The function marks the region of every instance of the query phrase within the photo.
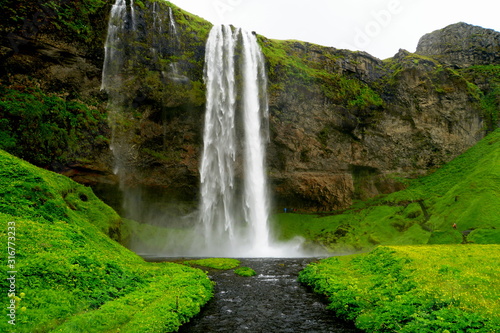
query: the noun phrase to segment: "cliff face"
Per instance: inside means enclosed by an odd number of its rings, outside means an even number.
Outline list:
[[[404,188],[399,179],[423,174],[455,157],[477,142],[490,129],[498,126],[498,114],[500,73],[498,43],[500,33],[464,24],[458,24],[424,36],[415,55],[402,50],[392,58],[382,61],[365,53],[334,49],[296,41],[275,41],[259,36],[268,71],[271,139],[268,149],[268,170],[277,206],[310,209],[343,209],[357,199],[363,199]],[[211,24],[166,3],[155,4],[145,1],[136,3],[137,27],[128,53],[132,54],[121,76],[127,84],[116,91],[123,98],[121,107],[129,116],[120,126],[124,126],[129,153],[124,166],[133,170],[127,177],[128,183],[162,187],[167,190],[181,192],[194,199],[198,191],[198,169],[202,136],[204,105],[203,70],[204,46]],[[105,116],[109,97],[100,91],[103,48],[75,47],[86,43],[55,38],[62,33],[47,27],[36,36],[16,35],[25,40],[24,46],[14,50],[8,37],[2,40],[2,86],[14,97],[20,92],[27,94],[26,87],[37,87],[45,97],[57,98],[65,105],[76,102],[85,105],[74,111],[75,115],[94,110]],[[68,138],[68,142],[76,141],[69,154],[55,150],[49,160],[58,161],[57,168],[81,182],[92,184],[117,182],[112,172],[113,159],[107,145],[112,133],[103,117],[91,121],[90,116],[79,122],[76,132],[84,135]],[[4,103],[0,111],[9,124],[0,123],[0,131],[19,139],[12,127],[18,117]],[[104,46],[106,28],[102,23],[90,34]],[[178,35],[168,33],[168,7],[172,8]],[[152,25],[163,21],[163,39],[153,39]],[[101,4],[95,15],[105,22],[110,6]],[[29,140],[18,146],[20,157],[29,150]],[[60,128],[70,132],[74,125],[57,123]],[[473,36],[464,43],[456,39],[463,34]],[[49,111],[39,121],[49,121]],[[161,56],[154,56],[152,49],[160,50]]]
[[[482,92],[461,74],[436,60],[402,50],[390,60],[382,61],[363,53],[355,53],[296,42],[276,42],[263,40],[264,51],[268,57],[271,86],[271,122],[273,134],[270,157],[273,179],[283,204],[331,209],[341,209],[351,204],[353,199],[364,199],[383,193],[390,193],[403,187],[396,177],[410,177],[424,173],[450,160],[474,144],[484,133],[484,118],[481,102]],[[275,62],[278,49],[289,57]],[[294,59],[294,64],[286,64],[287,59]]]

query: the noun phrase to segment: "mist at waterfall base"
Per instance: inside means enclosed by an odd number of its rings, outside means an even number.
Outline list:
[[[175,62],[163,69],[164,59],[174,55],[179,45],[178,29],[171,7],[165,14],[155,2],[149,14],[153,14],[153,20],[146,20],[141,17],[144,13],[134,11],[132,2],[128,5],[124,0],[117,0],[111,10],[103,70],[102,89],[108,93],[109,122],[112,130],[111,149],[113,153],[115,174],[120,178],[119,191],[107,190],[121,204],[118,210],[124,218],[131,220],[128,224],[130,231],[128,246],[138,254],[147,257],[290,257],[316,256],[324,253],[321,248],[304,250],[302,238],[282,243],[275,241],[270,223],[270,197],[267,183],[265,160],[268,129],[267,84],[263,57],[255,36],[248,32],[228,26],[213,26],[206,45],[204,78],[207,98],[204,120],[203,147],[200,165],[200,189],[196,199],[188,193],[177,193],[160,188],[129,185],[137,172],[132,166],[139,156],[133,141],[132,130],[126,125],[131,123],[134,106],[124,83],[130,70],[138,56],[130,42],[138,38],[154,41],[151,50],[152,65],[158,68],[172,81],[182,83],[181,76]],[[170,45],[162,45],[162,35],[169,35]]]

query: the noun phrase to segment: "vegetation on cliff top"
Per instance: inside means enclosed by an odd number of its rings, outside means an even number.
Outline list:
[[[288,40],[284,41],[278,40],[271,40],[259,35],[259,41],[267,63],[267,72],[270,83],[270,94],[287,89],[286,92],[294,91],[299,94],[321,94],[335,104],[343,105],[349,108],[366,109],[378,109],[384,105],[382,98],[367,84],[356,78],[351,78],[331,70],[338,66],[337,62],[342,59],[342,55],[335,52],[337,50],[304,42]]]
[[[0,322],[0,331],[6,332],[41,332],[56,330],[63,332],[100,332],[104,331],[139,332],[163,332],[176,330],[180,325],[199,312],[200,308],[212,295],[212,284],[206,275],[200,270],[170,263],[148,263],[110,238],[120,239],[119,227],[121,219],[112,209],[101,202],[90,189],[76,183],[65,177],[33,166],[0,150],[0,217],[3,227],[0,234],[6,245],[9,239],[9,252],[14,258],[3,266],[2,275],[8,276],[7,271],[15,270],[15,291],[9,300],[7,293],[2,296],[2,304],[14,302],[16,311],[16,327],[4,320]],[[1,286],[3,290],[9,290],[10,281],[3,279]]]
[[[432,174],[412,181],[407,189],[355,204],[347,210],[336,212],[326,216],[320,216],[301,214],[280,214],[276,216],[276,232],[283,239],[290,239],[298,235],[315,242],[319,242],[332,251],[343,252],[365,250],[380,244],[405,244],[474,243],[483,244],[491,243],[500,244],[500,234],[497,230],[500,226],[500,207],[496,204],[500,197],[500,130],[496,130],[466,152]],[[456,230],[452,227],[456,223]]]
[[[368,332],[420,332],[424,333],[477,332],[497,332],[500,328],[500,278],[498,274],[500,258],[500,245],[435,245],[433,246],[399,246],[379,247],[367,254],[330,258],[310,265],[300,273],[299,281],[312,286],[316,292],[326,295],[330,304],[328,308],[344,319],[355,321],[356,326]]]

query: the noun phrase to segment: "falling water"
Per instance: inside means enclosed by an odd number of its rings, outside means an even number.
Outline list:
[[[175,40],[178,40],[178,36],[177,27],[173,14],[171,7],[169,7],[169,25],[171,36],[173,36]]]
[[[152,55],[153,59],[158,63],[158,57],[160,57],[162,53],[164,41],[163,33],[163,29],[162,25],[163,25],[162,19],[160,15],[160,9],[158,3],[154,1],[153,5],[153,9],[152,14],[153,18],[152,31],[153,32],[152,37],[152,44],[150,48]]]
[[[169,35],[170,47],[173,52],[179,52],[180,44],[180,40],[176,21],[171,7],[168,7],[169,31]],[[175,61],[170,64],[170,71],[172,79],[179,82],[186,81],[187,77],[180,75],[179,66]]]
[[[263,57],[254,35],[247,32],[242,32],[243,54],[243,106],[244,128],[244,143],[245,160],[244,169],[245,173],[244,206],[246,210],[246,219],[251,226],[253,241],[253,251],[257,253],[268,250],[269,242],[269,230],[268,226],[269,212],[267,189],[267,181],[265,173],[265,143],[268,138],[268,130],[262,126],[262,118],[267,119],[268,115],[267,94],[267,83]]]
[[[207,101],[205,118],[204,147],[200,171],[201,181],[201,220],[204,227],[205,238],[210,250],[220,250],[227,254],[252,256],[263,255],[269,250],[269,232],[268,228],[269,210],[264,158],[267,130],[263,128],[262,118],[267,117],[266,81],[263,58],[255,36],[247,32],[224,25],[215,27],[211,30],[207,44],[205,71],[205,80],[207,88]],[[242,52],[241,60],[235,61],[235,52]]]
[[[125,0],[116,0],[115,4],[112,7],[108,24],[108,31],[105,46],[105,58],[103,66],[101,91],[102,89],[109,93],[114,81],[118,75],[123,64],[124,57],[123,50],[123,35],[126,29],[127,15],[127,8]]]
[[[127,107],[124,95],[122,91],[124,77],[125,65],[131,52],[128,40],[135,37],[136,29],[136,19],[132,1],[128,8],[125,0],[116,0],[112,7],[108,24],[108,31],[105,46],[105,57],[103,65],[101,90],[107,91],[109,98],[108,106],[109,110],[108,119],[112,131],[112,135],[110,147],[113,153],[114,159],[114,173],[120,176],[120,181],[123,178],[121,174],[125,172],[125,160],[133,158],[134,152],[129,148],[126,137],[128,134],[123,131],[117,129],[119,123],[123,123],[122,119],[127,116],[123,111]]]
[[[205,79],[207,90],[207,100],[205,116],[204,143],[203,153],[200,170],[201,186],[201,220],[204,227],[204,234],[207,245],[212,241],[218,240],[223,247],[231,246],[234,239],[234,228],[237,218],[236,213],[235,160],[236,156],[235,109],[236,105],[234,55],[234,35],[229,26],[217,26],[212,29],[207,42],[205,62]]]
[[[144,13],[138,11],[137,16],[125,0],[117,0],[111,10],[105,49],[105,58],[102,77],[102,89],[109,94],[109,122],[112,130],[111,147],[114,156],[115,172],[119,177],[124,213],[127,218],[155,225],[173,226],[166,237],[159,237],[146,245],[139,239],[134,250],[144,253],[159,253],[174,256],[214,256],[257,257],[272,256],[279,257],[302,256],[300,241],[278,247],[270,237],[269,228],[269,204],[265,165],[266,144],[268,140],[268,126],[267,88],[263,55],[253,34],[224,25],[213,27],[206,45],[204,78],[207,90],[203,153],[200,165],[200,199],[197,228],[193,228],[193,214],[188,214],[176,221],[162,214],[163,210],[150,211],[148,203],[140,190],[129,187],[136,181],[136,166],[140,159],[139,151],[133,143],[136,135],[135,102],[138,96],[134,66],[141,66],[139,59],[141,47],[137,48],[137,44],[147,42],[153,55],[150,59],[150,67],[160,71],[162,77],[171,82],[184,85],[189,79],[180,74],[180,64],[162,61],[181,52],[179,33],[172,10],[161,12],[159,3],[152,3],[151,20],[145,20]]]
[[[132,29],[135,30],[137,29],[137,21],[136,17],[134,4],[134,0],[130,0],[130,9],[131,13]]]

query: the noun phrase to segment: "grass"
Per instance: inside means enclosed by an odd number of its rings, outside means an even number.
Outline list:
[[[250,277],[256,275],[256,271],[249,267],[240,267],[240,261],[236,259],[226,258],[207,258],[205,259],[192,260],[183,262],[183,264],[190,265],[200,266],[220,270],[229,270],[234,269],[234,273],[239,276]]]
[[[439,332],[443,333],[458,332],[497,332],[500,328],[500,278],[497,273],[500,268],[500,245],[473,245],[380,246],[369,253],[340,257],[332,257],[310,265],[300,273],[299,280],[313,287],[315,291],[326,295],[329,300],[329,308],[342,318],[354,321],[357,327],[368,332]]]
[[[257,274],[252,268],[248,267],[240,267],[234,270],[235,274],[245,277],[249,277],[254,276]]]
[[[414,180],[407,189],[363,202],[356,203],[348,210],[336,212],[326,216],[299,214],[275,214],[274,228],[278,238],[282,240],[291,239],[296,236],[301,236],[312,242],[321,243],[332,251],[339,252],[365,251],[377,245],[405,245],[435,243],[500,243],[498,229],[500,225],[500,205],[496,204],[500,197],[500,130],[496,130],[466,152],[430,175]],[[456,230],[451,227],[454,223],[458,224]]]
[[[14,259],[9,270],[16,270],[16,289],[9,299],[6,292],[1,298],[1,303],[7,306],[13,300],[16,311],[16,321],[15,332],[44,332],[48,331],[69,332],[160,332],[175,331],[180,325],[199,312],[201,306],[212,297],[213,289],[212,283],[201,270],[172,263],[148,263],[119,244],[121,219],[114,211],[99,200],[90,189],[74,182],[67,178],[36,167],[0,150],[0,220],[3,226],[0,232],[5,245],[9,235]],[[0,332],[14,332],[13,327],[4,319],[0,324]],[[9,282],[2,278],[1,290],[9,290]],[[7,266],[2,266],[2,275],[8,277]]]
[[[221,270],[229,270],[237,267],[240,265],[240,261],[236,259],[224,258],[209,258],[205,259],[202,259],[186,261],[183,263],[189,265],[194,265],[206,267]]]

